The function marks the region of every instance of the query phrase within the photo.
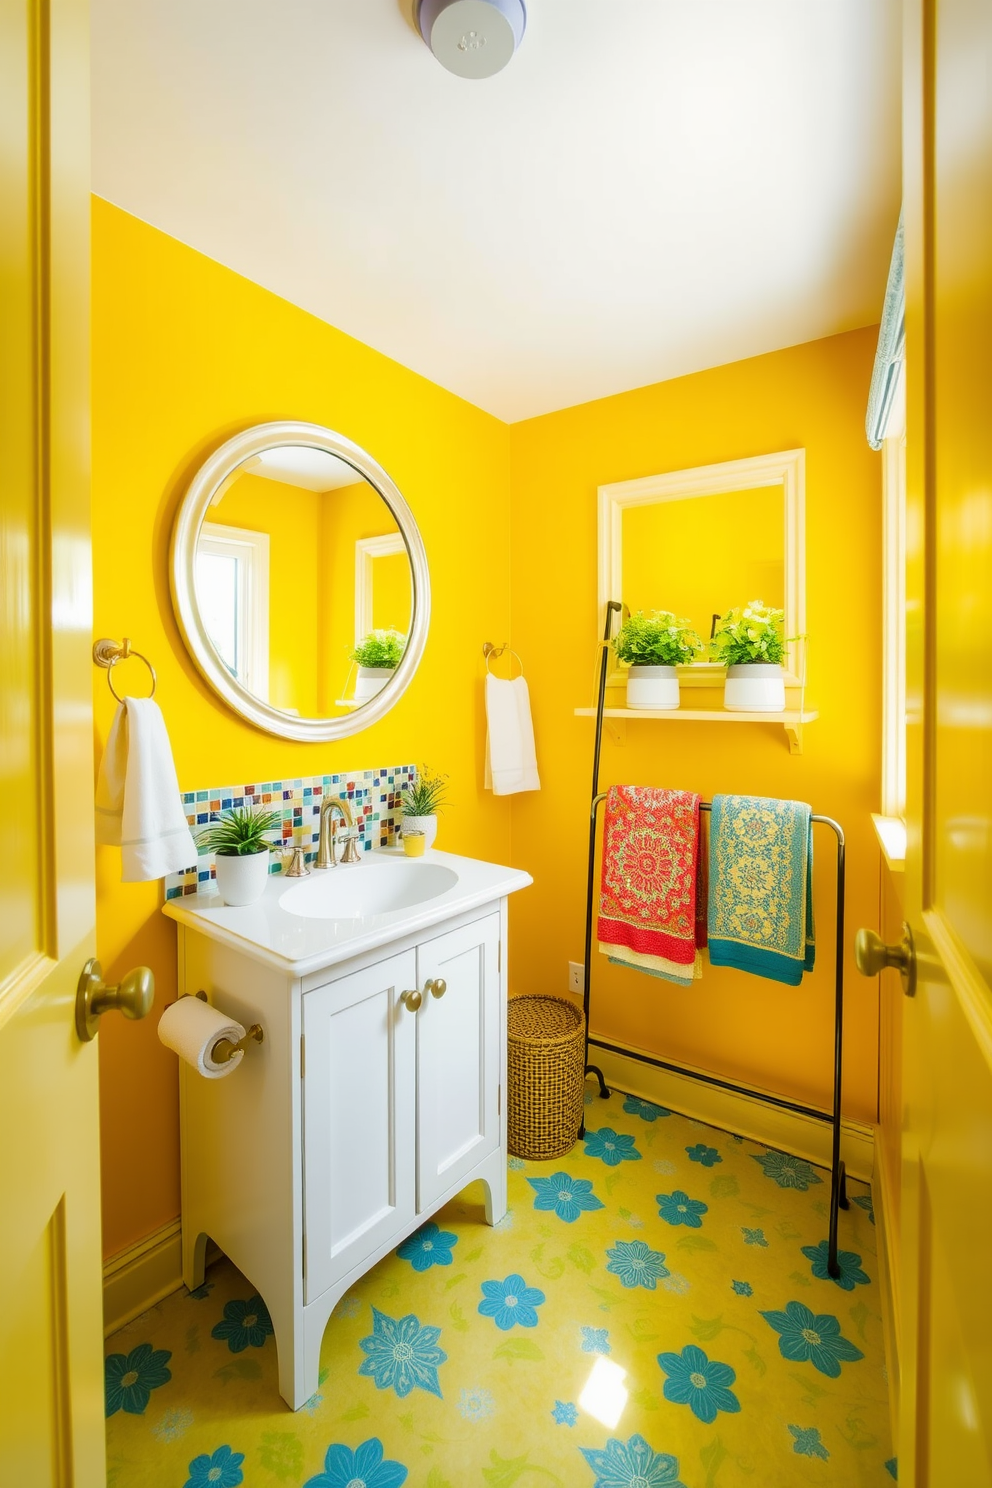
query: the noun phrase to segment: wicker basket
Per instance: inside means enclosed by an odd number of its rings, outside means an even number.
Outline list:
[[[574,1146],[582,1120],[584,1089],[584,1020],[582,1012],[566,999],[552,996],[522,996],[508,1000],[508,1146],[510,1154],[530,1160],[550,1160],[564,1155]]]

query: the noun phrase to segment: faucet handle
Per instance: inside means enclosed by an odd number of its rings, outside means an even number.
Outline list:
[[[340,862],[345,865],[361,863],[362,857],[358,842],[358,834],[357,829],[353,829],[346,834],[343,854]]]

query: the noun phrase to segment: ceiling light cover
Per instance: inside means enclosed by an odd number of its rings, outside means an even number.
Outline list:
[[[422,37],[437,59],[449,71],[459,76],[473,79],[493,76],[507,65],[523,37],[526,25],[526,9],[524,0],[418,0],[417,23]]]

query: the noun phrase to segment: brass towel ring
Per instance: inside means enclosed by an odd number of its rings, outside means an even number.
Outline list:
[[[498,659],[508,651],[511,657],[515,658],[520,668],[520,677],[524,671],[521,659],[518,654],[505,642],[499,647],[488,641],[483,644],[483,653],[486,660],[487,673],[493,675],[491,668],[491,662]]]
[[[155,669],[144,654],[131,647],[129,640],[126,636],[121,645],[108,638],[102,638],[94,643],[92,652],[94,663],[108,671],[108,685],[113,696],[120,703],[124,703],[126,699],[119,694],[114,685],[112,670],[117,663],[134,657],[142,661],[147,668],[151,679],[151,689],[147,697],[151,699],[155,695],[157,680]]]

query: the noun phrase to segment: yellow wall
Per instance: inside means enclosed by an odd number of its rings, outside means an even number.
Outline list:
[[[512,901],[511,965],[515,991],[564,990],[568,961],[582,959],[585,868],[593,724],[572,711],[589,704],[596,651],[596,488],[600,484],[802,446],[807,452],[807,605],[812,699],[821,719],[807,728],[804,756],[790,757],[781,728],[770,725],[679,724],[646,720],[627,722],[625,746],[604,743],[602,784],[621,782],[799,798],[842,822],[849,841],[848,927],[878,924],[879,858],[868,813],[878,809],[880,713],[880,464],[865,442],[863,418],[877,333],[869,328],[719,368],[520,423],[512,428],[512,636],[529,680],[543,790],[514,798],[513,863],[534,873],[535,887]],[[818,971],[801,989],[791,990],[725,970],[711,970],[688,992],[608,964],[596,954],[592,1026],[604,1036],[802,1099],[825,1103],[830,1089],[832,1041],[832,850],[828,839],[817,836]],[[876,1108],[877,1000],[875,987],[858,976],[847,966],[845,1114],[873,1121]]]
[[[780,728],[629,723],[625,747],[605,745],[603,779],[803,797],[843,821],[850,845],[849,927],[878,921],[878,858],[867,814],[878,806],[879,674],[879,466],[863,440],[863,413],[875,336],[862,331],[735,364],[509,427],[103,201],[94,201],[93,525],[96,635],[128,636],[154,660],[182,788],[416,760],[450,773],[452,807],[442,826],[442,846],[503,861],[511,860],[535,874],[535,887],[512,900],[512,990],[564,989],[567,961],[580,959],[592,726],[571,711],[588,703],[596,651],[596,485],[787,448],[807,449],[808,628],[812,638],[811,691],[822,718],[807,730],[805,756],[790,758]],[[166,551],[177,504],[200,460],[229,434],[256,422],[288,416],[329,424],[366,447],[391,474],[417,514],[430,560],[434,613],[425,659],[407,694],[383,722],[337,745],[308,747],[276,740],[240,723],[213,699],[188,661],[171,615]],[[830,893],[817,902],[821,970],[798,992],[713,970],[689,993],[598,963],[593,1025],[605,1035],[803,1098],[825,1101],[831,1076]],[[174,1058],[157,1043],[154,1017],[136,1026],[108,1017],[101,1030],[105,1250],[110,1254],[149,1234],[178,1214],[178,1132]],[[543,790],[508,802],[481,791],[484,748],[480,645],[511,633],[522,657],[531,687]],[[157,972],[156,1013],[175,995],[175,928],[160,915],[160,885],[120,885],[118,852],[102,848],[97,861],[99,954],[111,979],[143,961]],[[847,1113],[873,1120],[876,1101],[877,994],[848,967]],[[98,753],[114,708],[103,673],[94,673]],[[273,604],[294,605],[293,581],[273,585]],[[841,643],[830,644],[828,626],[840,614]]]
[[[159,669],[158,697],[170,730],[181,788],[422,760],[451,774],[451,811],[442,823],[442,845],[507,862],[509,850],[509,804],[483,793],[482,641],[508,634],[508,429],[497,420],[103,201],[93,203],[93,531],[96,635],[130,636]],[[381,723],[340,744],[306,746],[277,740],[239,722],[212,698],[188,661],[170,610],[167,558],[169,535],[179,499],[198,464],[221,441],[250,424],[281,417],[325,423],[367,448],[397,482],[417,516],[430,558],[433,598],[431,631],[423,663],[402,701]],[[118,851],[101,848],[98,858],[98,953],[111,980],[140,962],[157,974],[156,1014],[138,1025],[105,1018],[100,1035],[101,1056],[105,1251],[112,1254],[174,1218],[179,1211],[176,1061],[156,1040],[157,1013],[175,996],[175,928],[160,914],[161,884],[121,885]],[[97,748],[101,752],[114,709],[104,673],[94,670]],[[273,603],[295,604],[295,579],[273,586]],[[484,572],[468,555],[485,554]],[[135,662],[134,691],[143,680]]]

